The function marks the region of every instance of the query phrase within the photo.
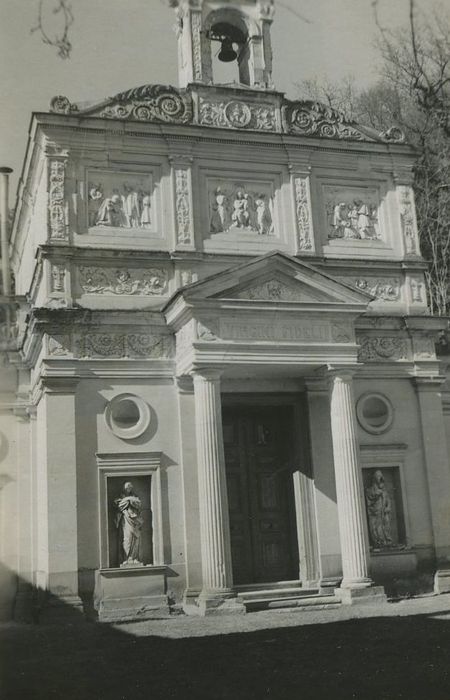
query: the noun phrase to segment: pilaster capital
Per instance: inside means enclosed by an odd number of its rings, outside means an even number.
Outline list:
[[[328,392],[329,386],[329,381],[327,377],[323,376],[313,376],[309,377],[305,377],[304,382],[306,390],[308,395],[315,394],[323,394]]]
[[[55,377],[43,376],[40,381],[40,388],[44,394],[75,394],[80,378],[72,376],[66,377],[60,377],[62,376]]]
[[[175,378],[176,385],[179,393],[182,394],[192,394],[194,390],[193,383],[193,376],[186,375],[182,375]]]
[[[437,375],[433,376],[413,377],[413,384],[415,388],[418,393],[438,393],[441,387],[445,382],[447,378],[442,375]]]

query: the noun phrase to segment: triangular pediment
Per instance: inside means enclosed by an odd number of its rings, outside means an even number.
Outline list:
[[[340,282],[310,264],[277,251],[224,271],[182,288],[175,296],[181,295],[186,301],[221,301],[232,300],[237,302],[257,302],[315,305],[358,305],[363,310],[372,299],[370,295]]]

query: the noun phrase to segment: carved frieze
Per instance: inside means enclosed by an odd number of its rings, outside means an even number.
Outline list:
[[[126,358],[159,359],[169,358],[173,356],[173,340],[172,336],[166,336],[149,333],[144,334],[136,333],[105,333],[87,332],[76,336],[74,341],[75,353],[78,358],[93,358],[116,359]]]
[[[143,269],[129,269],[121,268],[117,269],[100,267],[79,267],[79,278],[80,286],[86,294],[140,295],[145,296],[162,296],[168,291],[168,274],[166,270],[157,268]]]
[[[205,341],[216,341],[220,334],[220,327],[218,319],[204,319],[201,321],[197,321],[197,339]]]
[[[65,159],[52,159],[49,163],[48,207],[49,221],[49,234],[51,239],[60,240],[66,240],[68,235],[67,224],[67,208],[65,200],[65,173],[66,163]]]
[[[358,187],[324,186],[323,191],[327,219],[328,239],[361,240],[378,240],[382,239],[378,218],[379,201],[377,189],[368,187]]]
[[[373,276],[375,277],[340,277],[341,281],[354,286],[359,289],[368,293],[380,300],[388,302],[394,302],[399,300],[400,296],[401,280],[397,277],[386,278]]]
[[[273,206],[273,197],[270,183],[247,182],[221,182],[217,180],[209,180],[208,185],[209,209],[209,217],[210,233],[214,234],[232,230],[253,233],[260,235],[274,235]]]
[[[193,11],[191,14],[191,26],[192,48],[193,68],[194,80],[200,82],[202,79],[202,36],[201,32],[202,28],[202,16],[201,11]]]
[[[199,122],[203,125],[222,128],[247,129],[269,132],[276,132],[276,111],[274,106],[268,103],[247,103],[240,100],[222,101],[212,101],[200,97],[199,108]]]
[[[52,357],[65,357],[70,356],[72,352],[71,345],[71,336],[68,334],[64,335],[57,335],[47,336],[47,347],[48,355]]]
[[[312,240],[311,220],[309,196],[309,187],[308,178],[297,176],[294,178],[295,200],[297,226],[298,246],[300,250],[310,250],[312,247]]]
[[[152,200],[153,183],[150,175],[140,175],[115,172],[106,172],[96,171],[89,174],[91,180],[88,184],[88,218],[90,227],[134,228],[147,229],[154,229],[153,223]]]
[[[198,274],[195,272],[191,270],[181,270],[180,274],[181,286],[185,286],[192,283],[197,281],[198,279]]]
[[[177,239],[179,244],[190,244],[192,241],[192,217],[190,201],[189,169],[185,168],[179,167],[175,169],[175,201],[177,229]]]
[[[358,359],[362,362],[369,362],[392,361],[407,359],[408,353],[408,344],[406,339],[395,336],[370,336],[357,334],[357,341],[360,346],[358,354]]]

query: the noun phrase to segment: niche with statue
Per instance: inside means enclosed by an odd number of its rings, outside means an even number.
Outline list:
[[[152,479],[151,475],[134,475],[129,477],[119,476],[107,477],[108,528],[108,562],[110,568],[127,567],[137,567],[153,564],[153,518],[151,506],[151,497]]]

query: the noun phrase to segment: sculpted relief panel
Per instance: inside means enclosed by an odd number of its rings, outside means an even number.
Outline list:
[[[135,174],[93,171],[89,173],[88,192],[88,227],[135,228],[154,230],[154,218],[152,210],[152,199],[153,185],[151,176]]]
[[[138,295],[149,296],[162,296],[168,291],[168,275],[166,270],[154,268],[148,269],[119,269],[92,267],[79,267],[79,278],[80,286],[86,294]]]
[[[209,230],[211,234],[226,232],[231,230],[270,236],[274,235],[273,204],[273,195],[270,183],[250,182],[220,182],[216,180],[209,180],[208,185],[209,213]]]
[[[327,222],[328,239],[361,240],[382,240],[378,217],[379,197],[377,188],[331,186],[324,186],[323,191]]]
[[[245,103],[239,100],[223,101],[211,101],[200,97],[199,108],[199,122],[203,125],[225,128],[248,129],[272,132],[277,130],[276,110],[274,106],[270,104],[259,104]]]

